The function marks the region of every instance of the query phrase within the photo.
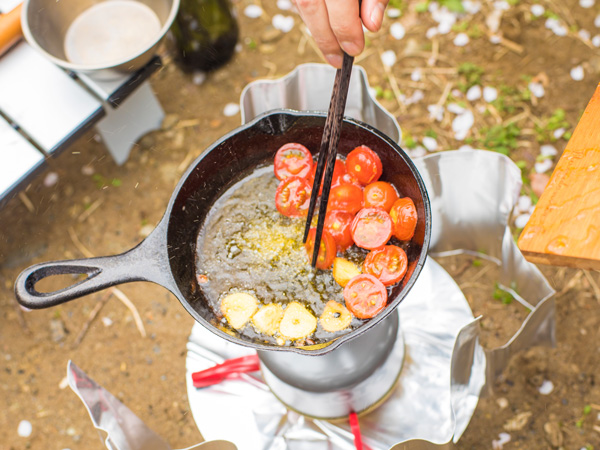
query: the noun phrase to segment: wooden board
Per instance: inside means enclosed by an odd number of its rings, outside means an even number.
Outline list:
[[[590,101],[553,173],[549,183],[519,239],[518,247],[530,262],[580,268],[600,270],[600,84]]]

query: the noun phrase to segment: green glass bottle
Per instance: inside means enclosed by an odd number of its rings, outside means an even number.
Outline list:
[[[185,71],[210,71],[222,66],[232,57],[238,39],[239,31],[237,22],[233,14],[228,0],[181,0],[179,11],[171,29],[172,34],[175,40],[176,50],[176,60]]]

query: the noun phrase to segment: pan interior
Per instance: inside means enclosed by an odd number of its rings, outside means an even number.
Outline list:
[[[218,319],[210,305],[211,301],[198,283],[196,261],[198,235],[210,210],[227,189],[254,172],[257,168],[270,165],[278,148],[289,142],[300,142],[315,154],[319,148],[325,117],[321,114],[297,114],[286,112],[266,115],[224,137],[210,148],[193,164],[192,168],[180,183],[170,206],[167,240],[171,270],[181,294],[180,298],[190,313],[199,321],[224,337],[243,345],[280,349],[278,345],[266,343],[260,337],[244,336],[232,330],[225,332],[218,330]],[[347,339],[369,328],[384,318],[394,309],[405,294],[402,289],[414,282],[414,272],[419,270],[424,261],[429,229],[429,213],[427,197],[408,158],[401,149],[379,133],[364,125],[351,121],[344,121],[338,153],[345,155],[358,145],[367,145],[379,155],[384,169],[382,179],[395,185],[404,196],[411,197],[415,203],[419,219],[413,240],[407,250],[408,269],[403,281],[391,289],[389,306],[376,317],[342,338]]]

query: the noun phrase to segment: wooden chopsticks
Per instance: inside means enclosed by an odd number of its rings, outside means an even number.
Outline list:
[[[354,57],[344,53],[342,68],[337,70],[328,112],[323,132],[318,160],[305,227],[303,242],[306,242],[310,230],[315,208],[321,185],[321,180],[324,172],[322,193],[320,198],[318,218],[311,265],[316,266],[324,224],[328,201],[342,125]]]

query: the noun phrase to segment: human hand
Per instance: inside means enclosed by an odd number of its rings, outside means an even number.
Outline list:
[[[301,16],[327,61],[336,68],[341,68],[343,57],[342,49],[351,56],[356,56],[361,53],[364,48],[364,41],[363,24],[370,31],[374,32],[380,29],[383,19],[384,12],[389,0],[363,0],[359,15],[359,0],[295,0],[296,6]]]

